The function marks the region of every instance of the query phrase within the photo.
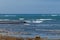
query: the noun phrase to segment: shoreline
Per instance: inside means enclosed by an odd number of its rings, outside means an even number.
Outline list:
[[[38,36],[37,36],[33,38],[28,38],[30,37],[25,38],[21,37],[20,38],[9,36],[5,35],[7,36],[4,36],[0,35],[0,40],[43,40],[47,38],[41,38]]]
[[[19,39],[19,40],[22,39],[23,40],[24,39],[25,40],[25,39],[28,39],[28,40],[30,39],[32,40],[35,39],[36,37],[38,37],[39,39],[42,39],[42,40],[44,39],[44,40],[47,39],[47,40],[57,40],[60,39],[59,36],[58,37],[56,36],[57,38],[54,38],[54,37],[49,38],[47,34],[45,37],[41,37],[41,35],[37,35],[37,36],[36,35],[34,37],[26,37],[27,35],[25,35],[25,37],[23,35],[19,35],[18,33],[15,33],[15,32],[9,32],[9,31],[7,32],[7,30],[4,31],[4,30],[1,29],[0,30],[1,33],[0,33],[0,40],[2,39],[7,40],[8,39],[8,40],[18,40]],[[22,32],[25,33],[25,32]],[[17,34],[17,35],[16,35]],[[18,35],[19,35],[19,36]],[[32,35],[33,36],[33,35]],[[53,35],[52,35],[53,36]],[[40,38],[41,37],[41,38]],[[37,39],[36,40],[37,40]]]
[[[7,36],[18,37],[32,37],[30,38],[34,37],[33,38],[37,35],[39,34],[28,35],[32,33],[28,32],[17,32],[9,31],[4,29],[0,29],[0,35],[6,36],[7,34]],[[56,34],[56,36],[54,33],[52,34],[46,34],[42,32],[40,36],[40,33],[39,36],[43,38],[43,37],[54,38],[60,38],[60,35]],[[53,32],[55,31],[52,31]],[[42,34],[43,34],[43,35],[42,36]],[[50,31],[50,32],[51,32],[51,31]]]
[[[35,36],[34,38],[28,38],[30,37],[25,38],[21,37],[18,38],[18,37],[6,36],[8,35],[4,36],[0,35],[0,40],[60,40],[60,38],[51,38],[45,37],[43,38],[39,36]]]

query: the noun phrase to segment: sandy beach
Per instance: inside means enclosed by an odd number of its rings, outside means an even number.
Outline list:
[[[0,40],[60,40],[60,39],[56,38],[52,38],[48,39],[47,37],[43,38],[39,37],[40,36],[36,36],[33,38],[28,38],[30,37],[24,38],[22,37],[18,38],[18,37],[6,36],[8,35],[4,36],[0,34]]]
[[[25,38],[21,36],[18,36],[16,35],[20,33],[15,32],[11,32],[4,29],[5,30],[0,29],[0,40],[60,40],[60,38],[48,38],[48,36],[46,37],[42,37],[38,35],[37,35],[33,37],[26,37],[27,35],[25,37]],[[24,34],[28,34],[25,32],[20,32],[21,34],[25,33]]]
[[[24,38],[20,37],[20,38],[9,36],[4,36],[0,35],[0,40],[46,40],[37,36],[34,38]]]

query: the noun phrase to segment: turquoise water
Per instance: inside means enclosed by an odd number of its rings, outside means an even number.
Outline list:
[[[17,19],[21,18],[30,19],[41,19],[39,18],[47,19],[45,18],[50,19],[48,18],[56,19],[60,19],[60,15],[58,14],[0,14],[0,18],[3,19]]]
[[[18,24],[0,24],[0,29],[4,29],[11,32],[17,32],[18,34],[19,35],[16,34],[19,38],[19,36],[21,36],[25,37],[30,36],[28,37],[33,37],[37,35],[41,35],[39,36],[44,37],[48,36],[49,38],[53,37],[51,38],[57,37],[55,38],[59,37],[60,39],[60,15],[58,14],[0,14],[0,20],[3,19],[1,20],[6,19],[13,20],[17,20],[24,19],[22,20],[28,22],[26,23],[20,24],[22,23]],[[21,32],[22,32],[22,33],[21,34]],[[15,35],[15,34],[14,34],[14,35]]]

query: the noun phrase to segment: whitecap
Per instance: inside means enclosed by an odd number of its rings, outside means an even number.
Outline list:
[[[41,23],[44,22],[38,19],[34,20],[25,20],[26,23]]]
[[[19,20],[24,20],[24,18],[19,18]]]
[[[3,15],[6,17],[12,16],[15,17],[17,15]]]
[[[24,22],[31,23],[31,20],[24,20],[26,21]]]
[[[0,21],[9,21],[9,19],[0,19]]]
[[[53,16],[59,16],[57,15],[50,15]]]
[[[54,20],[52,19],[39,19],[44,21],[45,20]]]
[[[32,21],[32,23],[42,23],[44,21],[35,20],[37,21]]]

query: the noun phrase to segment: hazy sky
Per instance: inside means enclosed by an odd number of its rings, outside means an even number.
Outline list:
[[[19,14],[24,13],[60,13],[60,0],[0,0],[0,13],[21,13]]]

